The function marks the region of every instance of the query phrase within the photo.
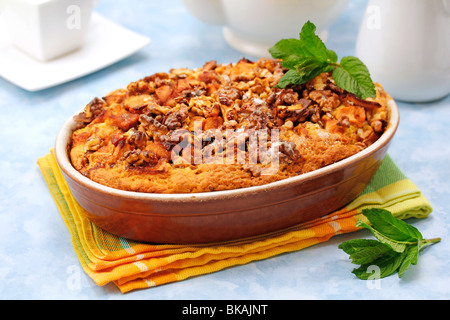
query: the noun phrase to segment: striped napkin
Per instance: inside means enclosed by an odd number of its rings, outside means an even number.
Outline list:
[[[361,213],[363,209],[376,207],[387,209],[400,219],[417,218],[426,218],[432,211],[431,205],[418,188],[402,173],[389,156],[385,158],[380,168],[364,192],[355,200],[344,208],[325,217],[270,234],[233,241],[202,245],[172,245],[141,243],[122,238],[102,230],[87,219],[84,210],[74,200],[55,160],[53,151],[39,159],[38,164],[51,194],[71,235],[74,249],[85,272],[100,286],[113,282],[123,293],[180,281],[193,277],[216,272],[223,269],[273,257],[285,253],[297,251],[327,241],[333,236],[359,230],[355,225],[358,219],[368,222]]]

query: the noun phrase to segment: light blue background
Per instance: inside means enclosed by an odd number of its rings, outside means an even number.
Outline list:
[[[351,272],[353,268],[346,254],[336,247],[347,239],[371,236],[365,231],[337,237],[326,243],[296,252],[172,284],[122,295],[113,284],[99,288],[82,270],[73,249],[70,236],[35,162],[49,151],[62,124],[95,96],[101,95],[148,75],[175,67],[198,67],[213,59],[225,63],[237,61],[245,55],[230,48],[224,41],[220,27],[206,25],[190,16],[179,0],[151,1],[129,0],[102,0],[96,12],[130,29],[150,37],[153,42],[142,51],[110,67],[80,79],[41,92],[29,93],[0,78],[0,299],[446,299],[450,298],[450,280],[448,270],[450,266],[449,223],[448,219],[450,188],[450,98],[426,104],[398,103],[401,114],[401,124],[389,152],[391,156],[404,173],[422,190],[435,208],[429,219],[411,222],[427,237],[442,237],[442,242],[426,249],[420,256],[418,265],[410,268],[401,280],[395,275],[376,283],[357,280]],[[366,3],[362,0],[351,1],[343,16],[331,27],[328,44],[339,56],[354,55],[355,41]]]

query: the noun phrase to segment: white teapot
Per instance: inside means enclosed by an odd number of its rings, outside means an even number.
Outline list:
[[[374,81],[381,83],[388,93],[397,99],[412,102],[425,102],[442,98],[450,94],[450,0],[369,0],[364,18],[357,41],[356,54],[368,67]]]
[[[207,24],[223,26],[223,34],[228,44],[239,51],[256,57],[271,57],[267,50],[283,38],[298,38],[303,24],[309,20],[315,24],[322,40],[326,41],[326,31],[339,17],[345,9],[349,0],[183,0],[184,5],[193,16]]]

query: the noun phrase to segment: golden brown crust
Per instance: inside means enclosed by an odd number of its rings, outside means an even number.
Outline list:
[[[322,74],[304,85],[281,89],[275,87],[285,71],[278,60],[262,59],[255,62],[243,59],[236,63],[224,65],[211,61],[196,70],[173,69],[168,73],[157,73],[131,84],[125,89],[116,90],[101,99],[95,98],[75,119],[79,125],[73,134],[69,152],[73,166],[84,175],[97,182],[117,189],[153,193],[186,193],[225,190],[261,185],[291,177],[327,166],[357,153],[375,142],[385,130],[388,118],[387,103],[389,97],[377,83],[377,99],[361,100],[336,86],[330,74]]]

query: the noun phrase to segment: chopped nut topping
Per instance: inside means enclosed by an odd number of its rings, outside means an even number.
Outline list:
[[[94,98],[80,114],[74,117],[78,125],[73,134],[71,148],[74,166],[88,176],[99,168],[106,170],[130,170],[144,174],[153,174],[179,168],[193,168],[203,164],[224,164],[230,159],[240,166],[236,172],[248,171],[255,180],[264,180],[264,169],[275,160],[279,160],[284,170],[279,176],[295,175],[336,162],[359,151],[373,143],[382,135],[387,125],[388,115],[384,90],[377,88],[377,94],[384,99],[370,99],[362,100],[338,87],[329,72],[322,74],[305,84],[280,88],[276,85],[286,72],[279,60],[263,59],[253,62],[247,59],[242,59],[236,63],[224,65],[213,60],[196,69],[179,68],[157,73],[129,84],[126,88],[117,90],[102,98]]]
[[[92,137],[88,139],[86,143],[86,151],[97,151],[100,147],[102,143],[102,139],[98,137]]]

